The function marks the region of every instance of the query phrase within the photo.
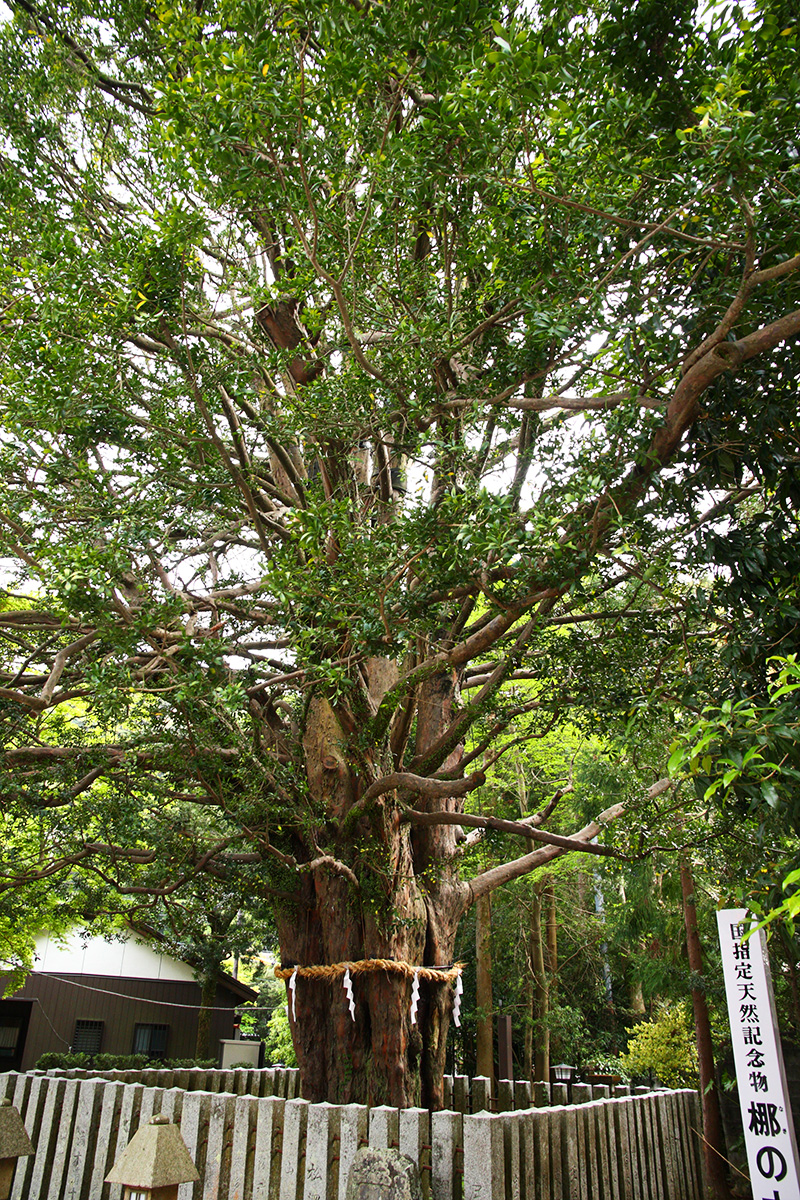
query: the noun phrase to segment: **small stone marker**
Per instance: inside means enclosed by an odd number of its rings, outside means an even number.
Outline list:
[[[21,1157],[27,1157],[35,1152],[20,1115],[9,1099],[4,1099],[0,1104],[0,1200],[8,1200],[11,1190],[17,1159]]]
[[[198,1181],[200,1177],[177,1126],[171,1123],[165,1116],[157,1115],[149,1123],[139,1129],[107,1175],[106,1182],[124,1185],[124,1200],[177,1200],[178,1184]]]
[[[422,1200],[422,1193],[417,1165],[408,1156],[391,1149],[380,1150],[362,1146],[357,1152],[350,1171],[345,1200]]]

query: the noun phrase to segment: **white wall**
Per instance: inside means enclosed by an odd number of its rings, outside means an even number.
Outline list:
[[[89,937],[75,931],[64,939],[56,939],[44,934],[36,940],[36,955],[34,971],[58,974],[87,974],[123,978],[138,978],[190,982],[196,981],[193,972],[186,964],[157,952],[127,935],[126,940],[107,941],[100,937]]]

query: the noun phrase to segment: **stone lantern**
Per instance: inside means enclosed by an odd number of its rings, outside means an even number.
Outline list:
[[[19,1113],[12,1105],[10,1100],[4,1098],[0,1104],[0,1200],[9,1200],[17,1159],[35,1153],[34,1148],[29,1138]]]
[[[177,1126],[164,1115],[156,1115],[148,1125],[140,1127],[107,1176],[106,1182],[124,1185],[123,1200],[177,1200],[178,1186],[182,1183],[199,1181],[199,1175]]]

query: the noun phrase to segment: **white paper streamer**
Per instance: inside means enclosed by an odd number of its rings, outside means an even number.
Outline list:
[[[355,1006],[351,978],[349,968],[347,968],[345,972],[343,983],[349,1006],[350,1014],[353,1021],[355,1021]]]
[[[416,1024],[418,1003],[419,999],[419,972],[417,968],[414,973],[411,995],[410,1020],[411,1025]]]
[[[456,979],[455,986],[455,995],[452,1014],[454,1025],[459,1028],[461,1024],[460,1018],[461,998],[463,991],[463,986],[461,973],[459,973]]]
[[[291,1004],[291,1011],[292,1019],[296,1021],[296,998],[297,976],[298,969],[295,965],[295,967],[289,981],[289,988]]]

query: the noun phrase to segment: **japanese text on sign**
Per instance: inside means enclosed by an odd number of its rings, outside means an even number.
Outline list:
[[[750,932],[752,922],[745,909],[721,910],[717,914],[732,1042],[751,1181],[754,1200],[800,1200],[796,1143],[776,1022],[764,931]]]

